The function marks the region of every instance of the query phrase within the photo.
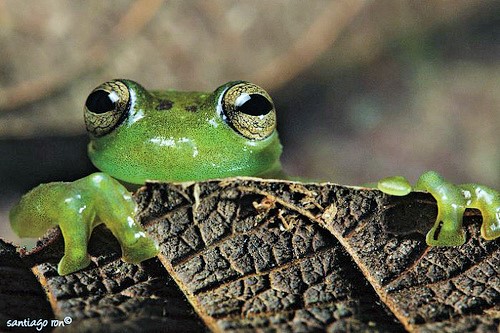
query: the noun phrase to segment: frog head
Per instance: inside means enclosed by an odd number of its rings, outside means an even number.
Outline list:
[[[279,158],[282,150],[276,129],[276,111],[271,98],[266,91],[254,84],[242,81],[230,82],[219,87],[213,93],[165,91],[149,91],[134,81],[126,80],[114,80],[102,84],[93,90],[87,98],[84,109],[85,124],[91,140],[88,146],[88,154],[94,165],[105,173],[125,182],[141,184],[148,180],[171,181],[182,181],[201,180],[234,176],[269,176],[281,169]]]

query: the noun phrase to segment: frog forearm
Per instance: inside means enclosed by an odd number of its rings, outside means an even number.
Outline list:
[[[19,203],[12,208],[9,215],[12,228],[19,237],[39,237],[43,235],[46,230],[57,225],[58,208],[64,201],[66,197],[63,190],[63,183],[57,182],[46,184],[41,184],[23,196]]]

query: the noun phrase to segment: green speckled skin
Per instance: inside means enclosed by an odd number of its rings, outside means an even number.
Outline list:
[[[466,238],[462,226],[463,215],[466,208],[475,208],[481,210],[483,221],[481,228],[481,234],[483,238],[490,240],[500,237],[500,193],[486,186],[475,184],[469,184],[455,185],[446,181],[444,178],[434,171],[428,171],[420,176],[414,188],[416,190],[422,190],[431,193],[437,202],[438,208],[438,215],[435,224],[427,234],[426,239],[427,244],[433,246],[455,246],[464,244]],[[379,189],[384,192],[393,195],[407,195],[411,190],[411,186],[407,180],[400,176],[386,178],[379,183]],[[397,188],[397,191],[392,191],[393,188]]]
[[[275,127],[275,110],[269,96],[257,86],[243,82],[230,82],[216,89],[213,93],[168,91],[151,93],[135,82],[127,80],[116,80],[105,83],[94,90],[87,99],[84,116],[91,140],[87,149],[90,159],[104,173],[97,173],[71,183],[53,183],[40,185],[24,196],[12,210],[10,216],[12,227],[21,237],[40,237],[49,227],[60,226],[65,242],[65,253],[58,266],[58,273],[63,275],[85,268],[90,262],[87,252],[87,243],[94,227],[103,222],[121,243],[124,261],[137,262],[156,256],[158,249],[134,220],[135,205],[129,193],[116,179],[133,184],[141,184],[148,180],[169,181],[194,181],[235,176],[283,177],[279,160],[282,149]],[[416,187],[432,193],[438,201],[440,222],[430,231],[427,240],[431,245],[455,245],[463,243],[464,236],[460,226],[464,207],[475,207],[481,210],[485,219],[482,229],[483,236],[488,239],[497,238],[500,232],[499,194],[494,190],[474,184],[457,187],[445,182],[435,172],[423,175]],[[386,178],[379,183],[380,188],[390,194],[406,195],[412,188],[403,177]],[[222,108],[233,106],[228,113]]]
[[[228,84],[219,87],[214,93],[182,92],[169,91],[163,92],[149,92],[134,82],[122,80],[131,88],[135,96],[134,107],[130,117],[111,134],[98,138],[92,138],[88,147],[89,157],[96,167],[118,179],[135,184],[142,184],[147,180],[176,181],[188,181],[235,176],[258,176],[281,169],[279,160],[281,147],[276,130],[269,138],[257,141],[248,139],[236,133],[234,129],[227,125],[218,113],[216,107],[219,96]],[[157,110],[158,106],[163,99],[173,102],[172,108],[165,110]]]

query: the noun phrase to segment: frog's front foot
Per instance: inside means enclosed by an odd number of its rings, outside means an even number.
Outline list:
[[[94,228],[99,224],[104,223],[112,232],[119,241],[122,247],[124,260],[135,263],[151,258],[158,253],[157,246],[152,240],[148,239],[140,224],[134,220],[136,205],[130,194],[118,181],[103,173],[96,173],[71,183],[51,183],[38,186],[23,197],[18,205],[13,208],[10,214],[11,224],[14,230],[21,236],[31,236],[38,237],[43,235],[47,229],[59,225],[63,236],[65,247],[65,253],[58,266],[58,271],[60,275],[68,274],[87,267],[91,261],[87,251],[87,243]]]
[[[90,265],[91,261],[90,257],[86,252],[81,252],[77,254],[73,253],[68,253],[63,256],[58,265],[58,271],[59,275],[66,275],[77,271],[85,268]]]
[[[158,247],[152,240],[148,238],[144,235],[140,235],[137,241],[130,245],[126,245],[122,244],[122,257],[124,261],[131,263],[138,263],[151,258],[155,257],[159,252]]]
[[[451,246],[459,246],[465,243],[465,239],[466,240],[464,231],[460,228],[453,228],[449,229],[447,226],[454,223],[438,220],[436,224],[430,229],[426,236],[426,243],[431,246],[444,246],[442,245]]]
[[[427,233],[426,240],[427,244],[433,246],[456,246],[464,244],[466,239],[464,231],[462,229],[462,218],[464,213],[467,208],[474,208],[480,210],[483,218],[483,222],[481,228],[481,234],[484,239],[491,240],[500,237],[500,193],[497,191],[485,186],[476,184],[469,184],[455,185],[448,182],[436,172],[428,171],[421,175],[415,187],[416,190],[423,190],[429,192],[436,199],[438,210],[438,217],[432,229]],[[385,193],[393,195],[405,195],[409,193],[411,189],[411,185],[402,177],[388,177],[378,182],[378,188]]]

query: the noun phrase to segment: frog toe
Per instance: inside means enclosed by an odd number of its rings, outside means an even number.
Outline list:
[[[58,271],[59,275],[66,275],[80,270],[85,268],[90,265],[91,261],[90,257],[87,253],[80,255],[64,255],[60,261],[58,265]]]
[[[465,234],[462,229],[446,229],[438,227],[434,227],[427,233],[426,240],[427,244],[431,246],[459,246],[464,244],[466,239]]]
[[[145,237],[141,237],[137,242],[131,245],[122,247],[122,257],[124,261],[131,263],[139,263],[145,260],[155,257],[158,253],[159,249],[156,243],[150,239]]]
[[[500,207],[498,207],[495,214],[490,214],[493,216],[487,216],[487,215],[483,213],[483,222],[481,228],[481,234],[483,238],[489,240],[493,240],[499,237],[500,237]]]

